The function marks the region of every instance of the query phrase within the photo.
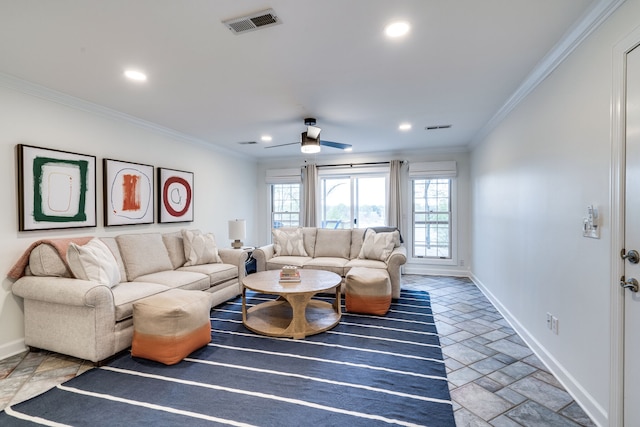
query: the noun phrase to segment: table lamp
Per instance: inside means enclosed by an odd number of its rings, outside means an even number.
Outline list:
[[[232,243],[232,248],[237,249],[242,248],[243,244],[242,240],[245,238],[246,232],[246,221],[243,219],[238,219],[234,220],[230,220],[228,223],[228,227],[229,239],[234,241]]]

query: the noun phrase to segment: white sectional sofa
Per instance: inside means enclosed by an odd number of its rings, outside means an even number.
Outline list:
[[[91,268],[101,269],[96,280],[84,280],[73,277],[78,267],[70,269],[71,261],[67,265],[61,258],[58,250],[47,244],[40,244],[31,250],[24,276],[13,282],[12,293],[24,299],[25,333],[25,344],[30,347],[58,352],[98,363],[129,347],[132,343],[133,327],[132,311],[133,303],[143,298],[177,288],[204,291],[214,295],[212,304],[216,305],[240,294],[240,283],[244,277],[247,252],[240,250],[210,248],[213,236],[191,231],[184,230],[171,233],[122,234],[115,237],[101,237],[94,247],[107,249],[115,266],[109,271],[102,260],[86,267],[86,271],[91,273]],[[73,264],[78,265],[77,249]],[[74,276],[84,277],[84,270]],[[187,253],[185,255],[185,239],[186,235]],[[205,244],[202,235],[209,238]]]
[[[400,267],[406,263],[406,248],[402,246],[399,231],[376,232],[375,229],[327,229],[312,227],[277,228],[273,232],[273,243],[253,250],[253,257],[256,261],[257,271],[280,269],[285,265],[294,265],[300,268],[326,270],[334,272],[344,278],[352,267],[363,267],[387,270],[391,281],[393,298],[400,298]]]

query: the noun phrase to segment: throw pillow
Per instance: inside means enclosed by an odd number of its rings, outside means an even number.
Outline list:
[[[396,243],[396,247],[399,247],[404,241],[402,236],[400,232],[397,227],[379,226],[375,227],[369,227],[377,233],[386,232],[392,232],[398,230],[398,240]],[[365,232],[366,234],[366,229]]]
[[[184,249],[186,261],[184,266],[188,266],[222,262],[219,256],[217,247],[214,236],[210,233],[204,234],[198,230],[182,230]]]
[[[116,236],[116,241],[122,260],[124,264],[128,281],[133,281],[139,277],[146,275],[174,269],[166,247],[163,241],[161,233],[157,232],[151,233],[123,234]]]
[[[272,233],[273,237],[275,254],[277,256],[308,256],[303,243],[303,235],[301,227],[300,228],[286,230],[280,229],[273,229]]]
[[[393,251],[395,246],[395,242],[399,240],[399,231],[378,233],[370,229],[366,233],[361,250],[358,256],[361,259],[371,259],[383,261],[387,260]]]
[[[72,242],[67,249],[67,261],[72,273],[76,278],[96,282],[111,287],[121,282],[120,270],[116,260],[109,248],[99,238],[94,238],[84,245],[78,245]]]

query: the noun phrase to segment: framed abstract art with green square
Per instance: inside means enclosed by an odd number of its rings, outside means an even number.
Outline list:
[[[18,164],[18,190],[19,230],[24,231],[96,226],[96,157],[87,155],[20,144],[17,148]]]

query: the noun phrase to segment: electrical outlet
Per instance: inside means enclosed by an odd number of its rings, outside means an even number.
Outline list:
[[[558,335],[559,333],[559,319],[554,316],[552,316],[551,319],[551,329],[554,334]]]
[[[550,312],[549,314],[547,311],[546,315],[546,319],[547,327],[550,331],[552,328],[552,317],[553,317]]]

